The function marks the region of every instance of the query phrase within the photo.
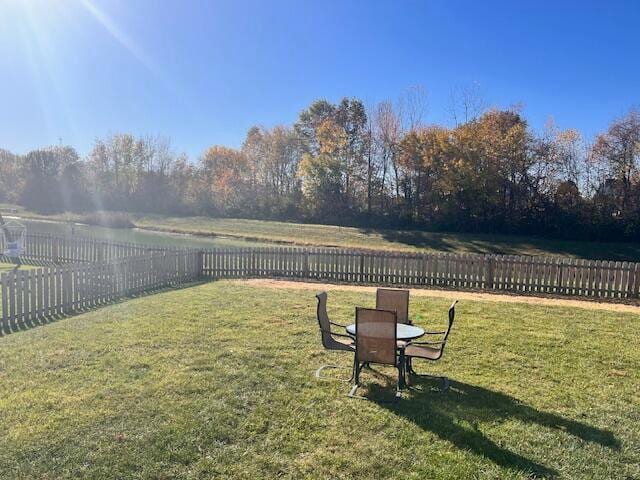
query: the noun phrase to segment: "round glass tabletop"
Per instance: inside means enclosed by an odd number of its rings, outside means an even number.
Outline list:
[[[424,335],[425,331],[421,328],[416,326],[398,323],[396,328],[397,330],[397,340],[410,340],[418,338]],[[356,324],[351,324],[346,327],[347,334],[354,335],[356,334]]]

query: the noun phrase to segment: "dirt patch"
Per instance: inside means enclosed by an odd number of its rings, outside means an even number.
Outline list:
[[[560,298],[547,298],[517,295],[440,290],[419,288],[413,288],[410,293],[415,296],[419,296],[466,300],[517,303],[550,306],[559,306],[581,308],[591,310],[600,310],[640,314],[640,306]],[[337,290],[371,292],[375,292],[377,287],[319,283],[269,279],[251,279],[249,280],[234,280],[233,283],[278,289],[292,289],[317,291],[324,290]]]

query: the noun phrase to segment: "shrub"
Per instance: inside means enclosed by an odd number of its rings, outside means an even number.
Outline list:
[[[86,224],[114,228],[133,228],[135,225],[127,213],[99,211],[86,214],[78,218],[78,221]]]

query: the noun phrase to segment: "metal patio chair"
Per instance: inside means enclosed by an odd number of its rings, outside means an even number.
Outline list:
[[[372,363],[395,366],[398,370],[398,382],[395,396],[395,400],[400,399],[400,388],[403,383],[405,362],[402,350],[397,347],[397,315],[395,311],[382,310],[356,307],[356,325],[354,385],[349,393],[349,397],[355,397],[356,390],[360,387],[360,374],[363,367]]]
[[[355,345],[353,337],[346,334],[333,332],[331,328],[333,326],[345,328],[345,326],[331,321],[328,316],[327,311],[327,292],[322,292],[316,295],[317,301],[317,318],[321,334],[321,340],[324,348],[331,351],[341,351],[350,352],[355,354]],[[331,368],[346,368],[338,365],[322,365],[315,373],[316,378],[329,378],[321,376],[322,369]],[[352,373],[350,378],[344,381],[351,381],[354,376],[355,367],[352,367]]]
[[[397,322],[410,325],[413,324],[409,318],[409,290],[403,289],[378,288],[376,291],[376,309],[395,311],[397,315]],[[402,348],[406,346],[408,342],[400,340],[397,345]]]
[[[397,323],[411,324],[409,317],[409,290],[403,289],[398,289],[378,288],[376,292],[376,309],[383,310],[389,310],[397,312]]]
[[[454,322],[455,316],[455,306],[459,300],[455,300],[448,309],[448,328],[444,331],[426,331],[424,335],[441,335],[441,341],[413,342],[409,343],[404,350],[409,378],[411,375],[423,378],[435,378],[442,381],[442,392],[447,391],[449,387],[449,379],[445,376],[437,376],[425,374],[418,374],[413,368],[413,359],[422,359],[430,361],[437,361],[442,358],[447,340]]]

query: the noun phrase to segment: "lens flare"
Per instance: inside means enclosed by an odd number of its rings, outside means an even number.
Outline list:
[[[151,59],[141,47],[108,16],[104,11],[97,7],[95,3],[90,0],[80,0],[80,4],[99,22],[112,37],[143,65],[153,72],[157,73],[157,68]]]

